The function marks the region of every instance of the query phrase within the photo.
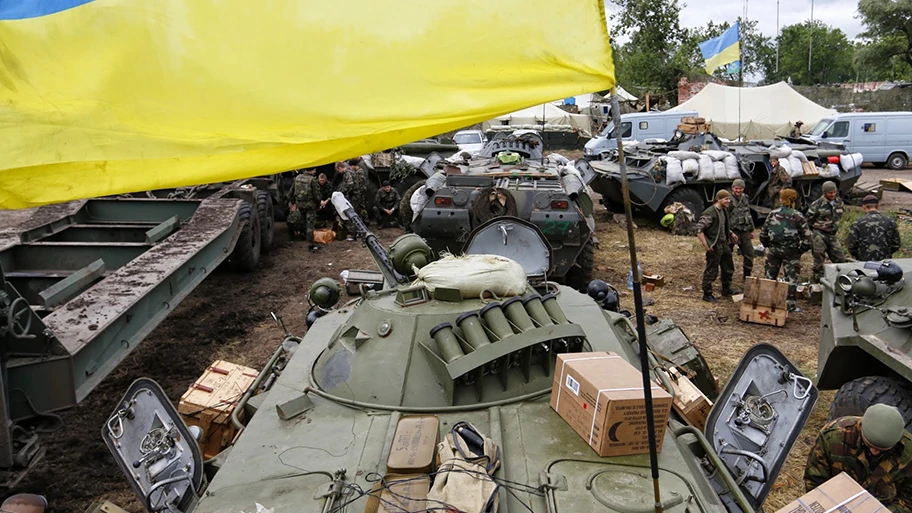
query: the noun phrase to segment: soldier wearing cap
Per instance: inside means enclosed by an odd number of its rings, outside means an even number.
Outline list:
[[[788,311],[800,311],[797,307],[797,284],[800,273],[800,256],[812,247],[812,236],[804,216],[794,208],[797,197],[796,191],[792,189],[784,189],[780,192],[779,199],[782,206],[772,211],[768,216],[760,232],[759,239],[767,249],[766,263],[764,269],[764,278],[773,280],[777,279],[780,268],[783,268],[785,279],[789,284],[788,291]]]
[[[751,212],[749,198],[744,194],[745,182],[741,179],[735,179],[732,185],[729,214],[732,232],[737,236],[738,241],[736,245],[740,248],[743,259],[743,274],[745,278],[751,275],[755,255],[752,240],[754,236],[753,232],[754,224]]]
[[[912,513],[912,435],[905,430],[905,421],[897,408],[884,404],[875,404],[867,408],[863,417],[851,416],[838,418],[824,426],[818,436],[815,444],[809,453],[804,479],[808,492],[844,471],[893,513]]]
[[[810,204],[807,214],[807,220],[813,234],[813,270],[812,281],[817,284],[823,275],[823,267],[827,257],[834,263],[844,263],[846,259],[841,245],[836,236],[839,222],[845,210],[844,203],[838,195],[836,184],[831,181],[826,181],[822,186],[823,195]]]
[[[706,264],[702,278],[703,300],[714,303],[719,302],[712,294],[713,283],[721,270],[722,297],[730,296],[739,293],[730,287],[734,270],[731,252],[731,244],[738,242],[738,237],[731,229],[728,210],[731,202],[731,194],[725,190],[721,190],[716,193],[714,205],[704,210],[697,224],[697,236],[706,251]]]
[[[397,214],[401,197],[398,191],[392,188],[389,180],[383,180],[381,189],[377,191],[372,209],[374,216],[377,220],[379,228],[394,226],[398,226],[398,218]]]
[[[770,163],[771,169],[767,187],[767,192],[770,199],[771,209],[779,208],[779,192],[786,188],[791,188],[792,184],[792,179],[788,172],[780,165],[778,157],[770,157]]]
[[[876,261],[890,258],[900,247],[901,240],[896,222],[890,217],[882,214],[878,211],[879,201],[875,195],[868,195],[863,198],[862,203],[865,215],[855,221],[851,227],[847,241],[847,247],[850,253],[856,260],[865,261]]]

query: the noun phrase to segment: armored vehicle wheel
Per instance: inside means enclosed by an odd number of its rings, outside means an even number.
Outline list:
[[[576,260],[576,265],[570,268],[565,279],[567,286],[583,292],[585,292],[589,283],[592,279],[594,266],[594,247],[593,243],[590,239],[583,247]]]
[[[376,195],[380,188],[379,184],[372,176],[368,178],[366,189],[366,193],[365,202],[368,214],[370,216],[373,208]],[[379,223],[380,221],[379,219],[375,220]]]
[[[267,252],[272,248],[274,237],[274,215],[271,197],[268,191],[258,191],[256,198],[260,229],[261,249],[262,252]]]
[[[696,191],[687,187],[679,187],[670,192],[657,213],[664,216],[664,207],[677,202],[681,203],[689,209],[697,220],[704,209],[704,203],[700,194]]]
[[[906,422],[906,428],[912,432],[912,392],[905,384],[898,380],[879,376],[869,376],[856,379],[846,383],[837,391],[830,408],[829,421],[844,416],[862,416],[867,408],[874,404],[881,403],[895,406],[899,410]]]
[[[906,168],[908,163],[908,158],[903,154],[898,152],[890,155],[887,162],[887,166],[891,169],[898,170],[902,170]]]
[[[243,226],[234,249],[230,258],[231,265],[234,270],[240,272],[252,272],[257,266],[260,258],[261,240],[261,234],[259,220],[259,215],[254,215],[253,210],[253,206],[247,202],[243,202],[239,211],[238,216]]]
[[[410,200],[413,194],[421,187],[425,184],[426,180],[421,180],[416,182],[403,193],[400,202],[399,210],[400,222],[407,233],[411,233],[411,225],[413,217],[413,213],[411,207]]]

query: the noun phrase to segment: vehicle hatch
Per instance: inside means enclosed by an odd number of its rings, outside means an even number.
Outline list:
[[[552,250],[540,229],[533,224],[521,219],[512,217],[498,217],[490,220],[473,231],[465,245],[464,254],[488,254],[499,255],[513,260],[521,265],[531,280],[544,279],[553,270],[552,261]]]
[[[759,510],[764,499],[771,490],[789,452],[806,422],[817,399],[818,391],[778,349],[768,344],[758,344],[747,351],[710,412],[704,431],[706,436],[755,509]]]
[[[183,512],[189,511],[197,501],[196,492],[203,485],[203,461],[197,441],[159,385],[151,379],[141,378],[132,384],[102,429],[102,437],[122,471],[147,510],[151,512],[173,509]]]

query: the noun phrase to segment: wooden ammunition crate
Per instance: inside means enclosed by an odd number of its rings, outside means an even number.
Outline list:
[[[691,381],[676,368],[672,368],[667,373],[675,394],[673,402],[673,407],[685,420],[689,424],[695,427],[701,431],[704,429],[706,421],[713,404]]]
[[[181,398],[178,410],[187,426],[200,426],[203,430],[203,437],[199,444],[204,457],[208,459],[213,457],[230,445],[236,433],[236,429],[231,421],[231,416],[241,398],[258,376],[258,372],[254,369],[224,361],[219,360],[212,363],[198,380],[188,388]],[[243,419],[243,411],[239,414]]]
[[[777,326],[784,326],[787,316],[787,303],[788,283],[754,277],[747,277],[745,281],[745,289],[740,310],[740,320],[748,322]]]
[[[815,163],[811,162],[803,162],[802,165],[804,175],[819,175],[819,171]]]

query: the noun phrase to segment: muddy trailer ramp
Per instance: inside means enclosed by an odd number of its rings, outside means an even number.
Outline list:
[[[0,221],[10,223],[0,230],[0,332],[3,375],[0,398],[0,487],[12,487],[43,454],[38,435],[48,413],[77,405],[206,277],[232,253],[245,222],[239,214],[243,201],[235,198],[213,198],[188,200],[118,199],[83,200],[0,215]]]

